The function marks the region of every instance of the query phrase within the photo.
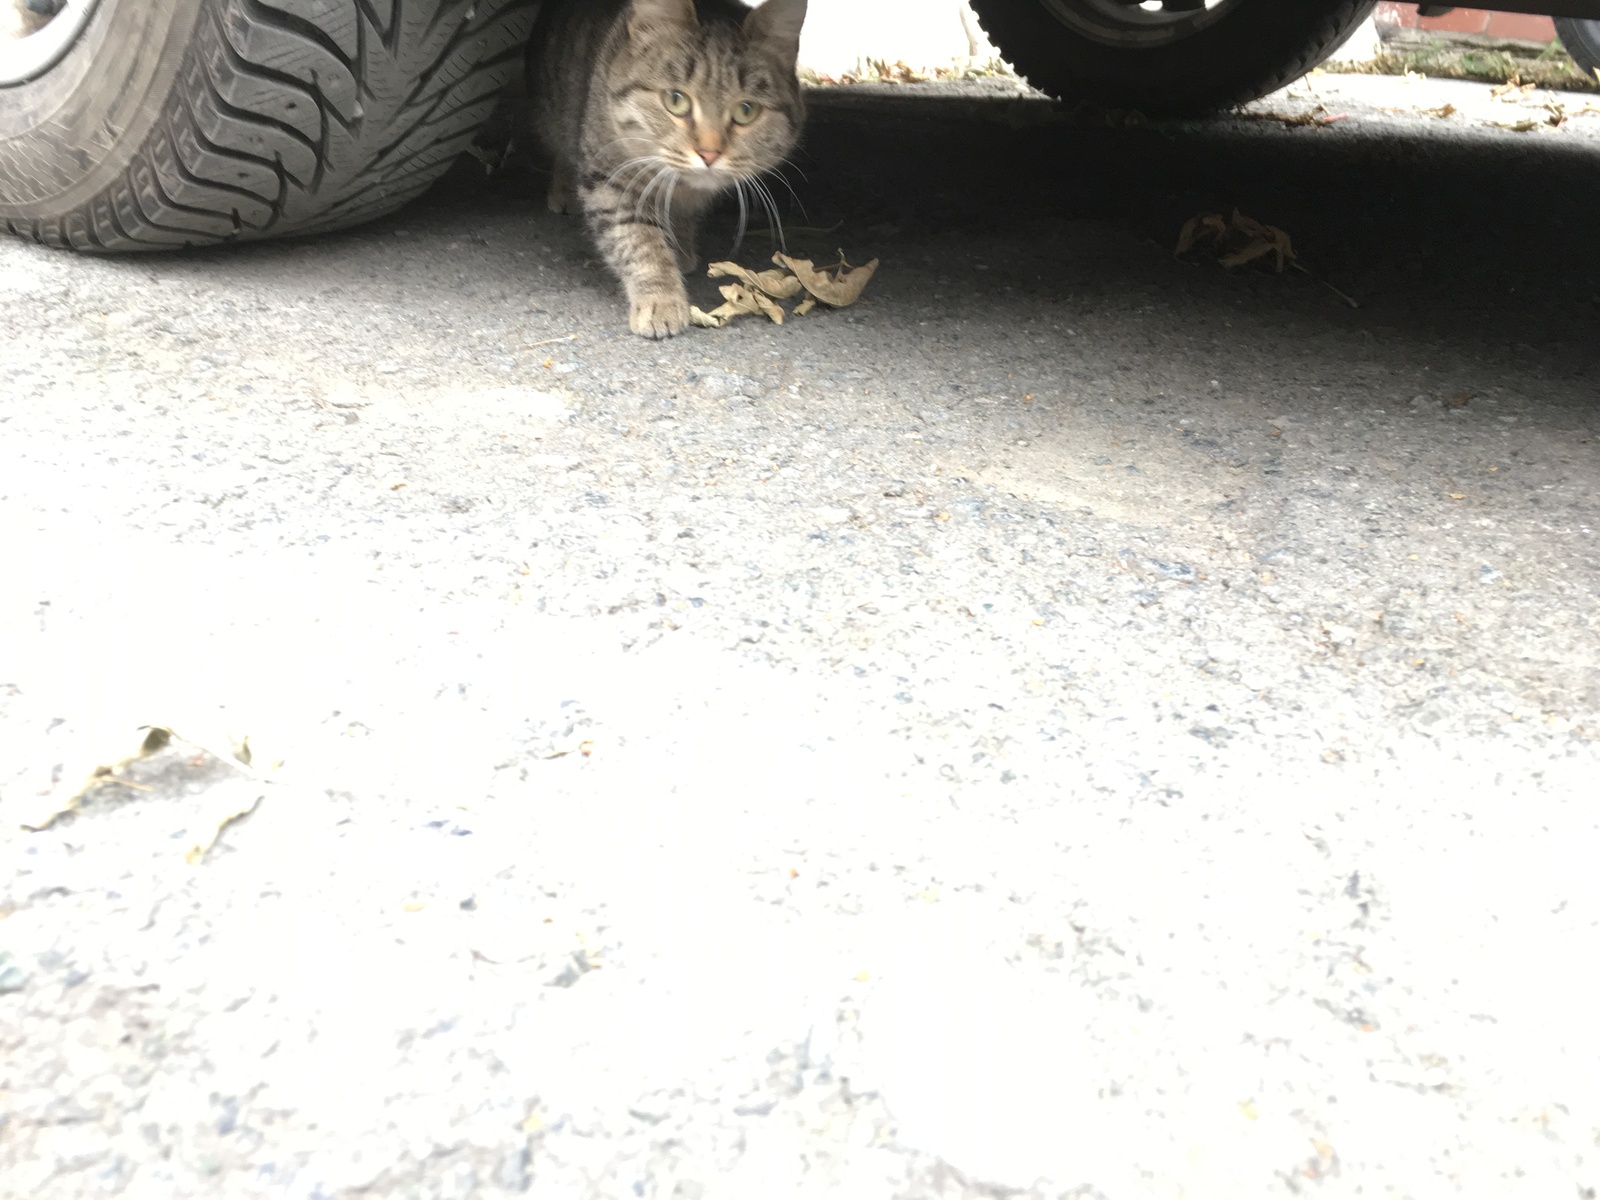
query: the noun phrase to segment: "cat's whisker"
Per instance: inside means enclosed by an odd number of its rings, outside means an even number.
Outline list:
[[[747,228],[748,216],[748,205],[744,188],[744,181],[736,177],[734,181],[736,194],[739,202],[739,220],[737,228],[735,241],[729,255],[729,259],[736,259],[744,240]]]
[[[655,224],[661,231],[664,241],[675,253],[681,251],[681,244],[672,225],[670,216],[671,198],[679,180],[678,171],[669,164],[664,163],[635,198],[634,215],[637,220]]]
[[[762,203],[768,214],[769,220],[769,234],[779,245],[781,250],[787,255],[788,249],[781,218],[769,189],[756,177],[751,176],[746,180]]]
[[[646,166],[661,166],[663,161],[659,155],[645,155],[627,160],[615,168],[606,178],[604,182],[607,186],[614,186],[625,187],[629,185],[619,183],[619,177],[626,171],[636,174]]]
[[[801,177],[803,181],[809,183],[809,178],[803,170],[791,159],[787,158],[780,159],[778,165],[771,173],[781,175],[781,168],[786,167],[794,169]]]
[[[675,176],[675,171],[668,165],[661,165],[635,198],[634,209],[634,217],[642,222],[653,216],[657,224],[661,224],[661,216],[658,197],[655,201],[656,206],[653,212],[649,210],[653,195],[664,179],[670,176]],[[669,241],[671,236],[669,230],[668,235]]]
[[[799,195],[779,169],[774,169],[767,174],[781,182],[794,200],[804,219],[808,222],[810,221],[809,215]]]
[[[659,165],[652,164],[654,168],[642,186],[633,191],[631,198],[633,202],[633,217],[642,218],[644,214],[644,207],[648,200],[651,190],[658,181],[664,168]]]

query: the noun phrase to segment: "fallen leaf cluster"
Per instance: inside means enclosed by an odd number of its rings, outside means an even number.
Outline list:
[[[1565,124],[1570,117],[1600,112],[1593,104],[1586,104],[1583,108],[1570,111],[1562,101],[1552,98],[1539,105],[1546,115],[1542,117],[1522,120],[1512,123],[1493,121],[1487,123],[1500,127],[1512,129],[1518,132],[1526,132],[1539,128],[1559,128]]]
[[[1279,274],[1287,268],[1318,278],[1298,261],[1289,235],[1282,229],[1254,220],[1235,209],[1228,219],[1217,213],[1200,214],[1187,221],[1181,230],[1175,252],[1178,257],[1202,250],[1216,254],[1219,265],[1232,269],[1255,261],[1270,259]],[[1351,308],[1360,308],[1359,303],[1324,279],[1319,280]]]
[[[1349,119],[1349,114],[1330,114],[1325,105],[1318,103],[1312,110],[1298,113],[1292,113],[1276,110],[1261,110],[1243,109],[1238,112],[1239,117],[1254,120],[1273,120],[1288,126],[1311,127],[1322,128]]]
[[[801,74],[802,81],[811,86],[834,86],[864,83],[881,83],[900,84],[958,80],[999,76],[1017,78],[1012,68],[998,57],[954,59],[949,67],[911,67],[903,59],[891,63],[887,59],[869,58],[858,60],[853,69],[834,76],[803,67]]]
[[[1520,74],[1515,74],[1506,82],[1490,89],[1491,97],[1507,102],[1514,102],[1531,92],[1537,87],[1536,83],[1522,83]]]
[[[164,724],[143,727],[143,740],[134,753],[111,763],[96,766],[80,789],[35,817],[22,821],[22,828],[31,832],[45,831],[61,819],[79,813],[101,788],[115,787],[147,794],[158,790],[129,776],[129,769],[139,762],[166,753],[179,753],[194,769],[211,760],[233,768],[232,776],[209,787],[203,795],[199,810],[191,816],[201,829],[183,853],[190,866],[203,862],[227,828],[256,811],[272,786],[270,775],[276,765],[258,771],[248,736],[237,739],[229,737],[230,752],[224,754],[183,736]]]
[[[1235,210],[1227,220],[1219,214],[1202,214],[1188,220],[1181,230],[1175,254],[1180,257],[1202,247],[1218,253],[1218,261],[1224,268],[1233,268],[1269,256],[1275,260],[1275,269],[1280,273],[1296,258],[1289,235],[1281,229],[1257,221]]]
[[[691,306],[691,323],[706,328],[722,328],[739,315],[761,315],[781,326],[786,315],[804,316],[820,302],[834,308],[855,304],[880,264],[878,258],[860,267],[850,267],[841,254],[839,263],[818,269],[810,260],[792,258],[776,252],[772,260],[779,269],[755,271],[733,262],[711,263],[707,276],[735,280],[719,287],[725,302],[708,313]],[[805,293],[803,299],[787,312],[779,302]]]

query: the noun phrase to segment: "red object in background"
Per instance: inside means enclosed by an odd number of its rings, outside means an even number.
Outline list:
[[[1458,33],[1545,43],[1554,41],[1556,36],[1552,20],[1547,16],[1489,11],[1469,8],[1457,8],[1441,17],[1418,17],[1416,4],[1385,1],[1376,6],[1374,17],[1377,25],[1449,33]]]

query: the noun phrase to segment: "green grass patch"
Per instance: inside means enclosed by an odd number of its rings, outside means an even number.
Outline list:
[[[1431,77],[1459,79],[1498,84],[1516,81],[1545,88],[1594,93],[1600,91],[1600,79],[1583,71],[1557,42],[1541,50],[1509,46],[1487,47],[1437,40],[1391,43],[1385,51],[1369,62],[1325,64],[1324,69],[1332,73],[1403,75],[1410,73]]]

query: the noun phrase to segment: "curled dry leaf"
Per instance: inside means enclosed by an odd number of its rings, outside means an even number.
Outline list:
[[[187,864],[196,865],[204,859],[230,825],[254,812],[266,795],[258,782],[242,777],[215,787],[207,797],[205,823],[208,829],[188,847],[184,856]]]
[[[1228,269],[1271,256],[1279,273],[1289,266],[1302,273],[1319,278],[1299,262],[1288,234],[1281,229],[1255,220],[1235,209],[1228,220],[1215,213],[1197,215],[1185,223],[1180,232],[1175,254],[1180,257],[1194,250],[1205,248],[1219,254],[1218,263]],[[1351,308],[1360,308],[1360,303],[1324,279],[1319,280]]]
[[[1239,210],[1235,209],[1232,216],[1233,229],[1251,239],[1244,247],[1219,259],[1219,264],[1228,269],[1270,255],[1274,257],[1276,270],[1281,273],[1288,263],[1296,259],[1289,236],[1281,229],[1261,223],[1243,215]]]
[[[1227,221],[1219,214],[1200,214],[1187,221],[1182,228],[1175,254],[1181,256],[1187,253],[1200,244],[1210,242],[1220,245],[1226,243],[1228,232]]]
[[[732,309],[731,315],[748,314],[767,315],[775,324],[782,324],[785,312],[770,297],[759,290],[735,283],[722,285],[719,289],[726,302],[713,313],[719,313],[726,309]]]
[[[747,287],[776,299],[789,299],[801,291],[801,281],[793,275],[775,269],[757,273],[734,262],[719,262],[710,264],[707,273],[710,278],[735,278]]]
[[[829,275],[826,270],[816,269],[810,260],[794,259],[782,253],[774,253],[773,261],[791,271],[808,294],[816,299],[833,307],[844,307],[855,303],[879,266],[880,260],[875,259],[860,267],[852,268],[841,262],[835,274]]]
[[[1285,125],[1321,128],[1350,119],[1348,113],[1334,114],[1330,113],[1323,104],[1318,103],[1311,111],[1292,113],[1273,110],[1240,110],[1238,115],[1244,119],[1277,121]]]
[[[68,797],[54,799],[36,813],[26,815],[20,823],[23,829],[30,832],[39,832],[48,828],[59,819],[78,811],[86,798],[100,786],[115,785],[145,791],[145,787],[122,778],[122,773],[130,764],[163,750],[172,738],[171,731],[163,727],[149,727],[141,731],[146,734],[140,746],[134,753],[108,764],[103,763],[94,767],[82,786]]]
[[[691,305],[690,322],[698,326],[710,328],[722,328],[735,317],[742,315],[765,315],[775,323],[782,324],[784,317],[783,309],[761,291],[738,284],[727,284],[719,288],[725,299],[724,303],[708,313]]]
[[[779,252],[772,259],[782,270],[754,271],[732,262],[711,263],[707,274],[712,278],[730,278],[738,281],[720,286],[725,302],[708,313],[691,305],[690,320],[697,327],[722,328],[739,315],[763,315],[776,324],[782,324],[787,312],[777,301],[805,294],[792,310],[795,315],[806,315],[820,302],[839,308],[856,303],[879,265],[877,258],[861,267],[852,267],[841,258],[837,265],[818,269],[811,260],[795,259]]]
[[[1537,85],[1533,83],[1522,84],[1519,74],[1515,74],[1505,83],[1491,88],[1490,93],[1491,97],[1507,102],[1514,102],[1536,89]]]
[[[1219,214],[1202,214],[1191,219],[1183,226],[1175,253],[1180,256],[1204,245],[1219,252],[1228,251],[1217,260],[1223,267],[1232,268],[1269,256],[1274,257],[1276,270],[1280,272],[1296,258],[1289,235],[1279,228],[1254,220],[1235,209],[1230,219],[1226,220]]]

